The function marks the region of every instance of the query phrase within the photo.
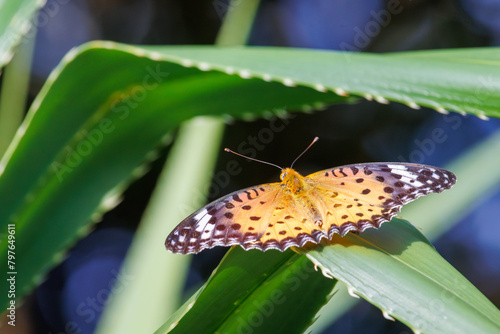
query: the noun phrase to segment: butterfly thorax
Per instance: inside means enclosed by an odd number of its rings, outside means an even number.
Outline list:
[[[297,194],[303,191],[305,186],[305,182],[304,177],[294,170],[290,168],[284,168],[280,176],[282,183],[291,193],[296,194]]]
[[[286,187],[285,196],[291,202],[295,203],[301,210],[305,218],[305,221],[309,220],[310,221],[321,227],[323,223],[323,220],[319,211],[313,200],[310,198],[309,193],[311,188],[306,179],[297,172],[290,168],[284,168],[281,174],[282,185]]]

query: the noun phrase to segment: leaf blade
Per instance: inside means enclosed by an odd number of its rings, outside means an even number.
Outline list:
[[[315,271],[309,260],[290,251],[282,253],[278,251],[261,252],[257,250],[245,251],[239,247],[233,247],[228,253],[205,285],[186,304],[155,333],[218,332],[237,332],[262,331],[262,327],[267,331],[294,333],[301,333],[310,325],[316,312],[326,301],[337,280],[328,279]],[[299,306],[303,303],[309,306],[305,309]]]
[[[350,287],[365,299],[418,332],[444,332],[467,333],[471,331],[494,332],[500,329],[500,311],[469,282],[438,254],[427,240],[410,224],[399,219],[393,219],[392,223],[386,223],[378,230],[369,230],[358,235],[349,235],[343,238],[335,237],[332,244],[317,250],[308,251],[306,255],[319,266]]]

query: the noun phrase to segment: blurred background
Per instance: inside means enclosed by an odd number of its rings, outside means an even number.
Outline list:
[[[404,161],[444,166],[461,152],[472,147],[499,129],[499,119],[484,121],[472,116],[465,116],[455,113],[444,115],[432,110],[415,110],[403,105],[364,101],[353,105],[340,105],[309,113],[292,113],[285,119],[235,121],[226,127],[222,145],[283,166],[288,165],[316,135],[321,139],[294,167],[303,174],[343,164],[376,161]],[[262,0],[248,44],[262,46],[274,46],[369,52],[388,52],[427,49],[480,47],[500,45],[500,0],[391,0],[385,1],[309,0]],[[69,49],[90,40],[101,39],[133,44],[213,44],[225,13],[239,2],[226,0],[195,1],[125,0],[49,0],[41,12],[49,18],[38,27],[32,69],[30,99],[34,98],[49,74]],[[26,301],[16,333],[93,333],[110,292],[110,285],[127,285],[127,277],[118,272],[168,152],[167,147],[148,173],[127,190],[124,201],[105,216],[92,233],[75,245],[64,262],[51,271],[47,279]],[[486,194],[470,206],[475,208],[462,217],[451,230],[433,242],[438,251],[496,305],[500,307],[500,285],[491,283],[500,281],[500,244],[495,236],[500,235],[500,195],[499,191]],[[326,328],[323,333],[412,333],[405,325],[384,319],[378,309],[363,300],[349,312]],[[279,172],[269,166],[238,160],[243,172],[227,180],[218,180],[211,200],[238,189],[256,184],[279,181]],[[194,256],[185,289],[186,298],[207,279],[227,249],[219,247]],[[224,170],[234,156],[223,154],[222,148],[214,175]],[[437,141],[433,134],[437,128],[444,133]],[[68,328],[69,323],[78,327]]]

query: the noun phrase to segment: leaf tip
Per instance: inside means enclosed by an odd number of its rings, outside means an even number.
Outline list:
[[[284,78],[283,81],[282,81],[285,86],[291,87],[295,87],[297,85],[294,80],[293,80],[290,78]]]
[[[477,114],[477,116],[479,119],[487,121],[491,119],[487,116],[483,114]]]
[[[327,91],[326,87],[320,84],[317,84],[313,87],[320,92],[325,92]]]
[[[382,310],[383,317],[388,320],[395,321],[395,319],[390,315],[388,311],[384,310]]]
[[[375,96],[375,101],[379,102],[377,103],[385,104],[389,104],[389,100],[388,100],[381,96]]]
[[[344,89],[340,88],[335,88],[334,91],[337,95],[347,97],[349,95]]]
[[[249,72],[251,71],[245,70],[240,70],[238,73],[239,76],[243,79],[248,79],[252,77],[251,73]],[[227,73],[227,68],[226,71]]]
[[[351,286],[347,286],[347,290],[349,295],[354,298],[359,299],[360,299],[360,296],[356,293],[355,289]]]
[[[438,107],[437,106],[436,111],[442,114],[449,114],[449,111],[445,109],[442,107]]]
[[[411,101],[407,103],[407,106],[413,109],[418,110],[422,108],[416,103],[412,101]]]
[[[154,52],[149,52],[149,56],[152,60],[159,61],[163,59],[162,55],[160,53],[156,52],[152,51]]]
[[[123,199],[120,193],[112,193],[110,194],[105,196],[101,202],[101,207],[107,211],[108,211],[116,207]]]
[[[192,60],[188,59],[182,59],[181,61],[181,65],[185,67],[192,67],[194,65]]]
[[[273,81],[272,80],[272,79],[271,75],[267,74],[264,74],[262,77],[263,80],[267,82]]]
[[[202,71],[208,71],[212,69],[211,65],[205,62],[201,62],[196,66]]]

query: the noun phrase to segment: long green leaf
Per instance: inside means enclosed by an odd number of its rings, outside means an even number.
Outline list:
[[[267,332],[301,332],[309,322],[310,313],[304,315],[299,312],[310,312],[309,306],[316,310],[321,306],[330,288],[327,282],[334,282],[338,279],[345,283],[353,295],[361,296],[380,308],[386,318],[395,317],[410,326],[415,332],[430,333],[494,333],[500,331],[500,311],[469,282],[439,255],[423,235],[409,223],[398,218],[376,230],[368,230],[360,234],[349,234],[345,237],[335,236],[332,241],[300,250],[306,255],[301,257],[289,251],[282,254],[273,251],[265,253],[255,251],[245,252],[237,247],[232,250],[215,271],[209,281],[184,304],[161,328],[157,333],[218,332],[262,332],[261,328],[265,328]],[[312,267],[301,261],[310,258],[323,272],[325,276],[333,276],[333,281],[313,274]],[[296,286],[286,296],[286,303],[276,303],[272,293],[287,291],[292,285]],[[281,315],[288,315],[288,321],[281,320]],[[296,271],[297,266],[310,269]],[[259,324],[259,328],[253,328],[251,324]],[[314,285],[319,291],[311,291]],[[281,272],[287,273],[282,278]],[[335,298],[330,302],[336,303]]]
[[[482,118],[488,116],[499,117],[500,96],[496,93],[500,88],[500,48],[482,48],[382,54],[353,53],[281,48],[232,48],[220,49],[205,47],[179,47],[171,50],[170,55],[178,57],[188,64],[215,69],[231,73],[236,72],[244,76],[259,77],[292,85],[304,85],[320,90],[335,91],[341,95],[354,94],[383,103],[390,101],[400,102],[417,109],[421,106],[431,107],[441,112],[452,111],[474,114]],[[154,46],[147,49],[155,50]]]
[[[394,219],[389,223],[385,223],[379,230],[368,230],[358,235],[350,234],[344,237],[335,236],[327,246],[313,249],[304,253],[327,274],[332,276],[345,283],[353,294],[361,296],[381,309],[386,317],[391,316],[400,320],[417,332],[428,333],[495,333],[500,331],[500,311],[469,282],[438,254],[432,246],[418,230],[404,220]]]

